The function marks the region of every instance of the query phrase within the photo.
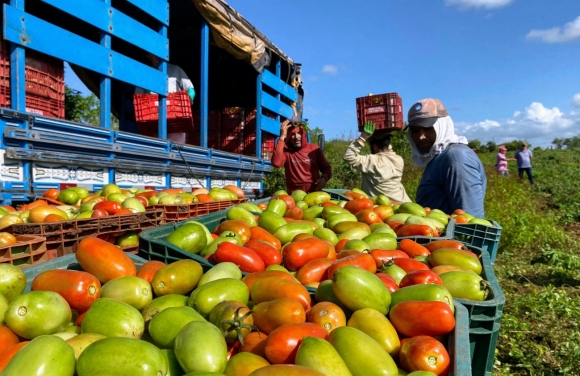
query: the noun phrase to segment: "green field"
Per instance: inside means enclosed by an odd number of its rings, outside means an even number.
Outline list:
[[[496,152],[478,154],[487,168],[488,185],[485,203],[486,217],[496,221],[504,228],[494,269],[506,298],[496,354],[495,375],[580,375],[580,239],[580,149],[547,150],[535,149],[532,163],[536,182],[532,188],[527,181],[519,182],[515,162],[509,162],[511,177],[500,178],[494,170]],[[327,142],[325,153],[333,168],[333,176],[327,188],[351,188],[359,185],[360,179],[342,161],[342,155],[348,145],[348,136],[342,139]],[[411,164],[409,146],[401,135],[393,142],[395,150],[405,158],[406,164],[403,181],[410,198],[414,197],[422,171]],[[265,184],[270,192],[284,188],[282,171],[275,171]]]

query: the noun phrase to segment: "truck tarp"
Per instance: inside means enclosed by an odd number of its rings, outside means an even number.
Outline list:
[[[293,63],[288,57],[284,55],[268,40],[260,33],[240,15],[223,0],[192,0],[197,9],[207,22],[210,27],[214,41],[217,46],[225,50],[238,59],[243,59],[249,62],[260,73],[263,71],[264,67],[269,65],[270,57],[266,48],[267,46],[271,46],[286,60],[291,64]]]

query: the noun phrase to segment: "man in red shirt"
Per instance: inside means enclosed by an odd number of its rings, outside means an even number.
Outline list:
[[[297,116],[286,120],[281,125],[279,138],[272,156],[271,162],[274,167],[284,167],[285,171],[286,185],[288,193],[298,190],[302,190],[306,192],[311,192],[318,191],[324,188],[326,184],[331,177],[331,168],[322,151],[317,145],[308,142],[306,131],[304,128],[305,123]]]

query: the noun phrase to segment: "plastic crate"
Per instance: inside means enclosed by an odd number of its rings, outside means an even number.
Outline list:
[[[166,113],[167,119],[189,119],[193,125],[193,122],[191,104],[187,91],[178,91],[169,94],[166,101]],[[134,104],[136,121],[141,122],[145,121],[158,120],[159,102],[158,94],[134,94]]]
[[[64,67],[63,62],[46,55],[27,49],[25,63],[25,81],[26,103],[26,111],[32,113],[45,116],[64,118],[64,95],[65,91],[64,72]],[[0,107],[10,107],[10,54],[7,41],[0,41]]]
[[[456,324],[454,329],[448,337],[448,344],[447,348],[451,359],[451,364],[448,375],[451,376],[468,376],[472,375],[471,366],[471,356],[469,342],[469,321],[468,312],[465,306],[458,302],[454,302]]]
[[[34,278],[43,272],[50,270],[60,269],[77,270],[81,271],[83,270],[79,263],[78,263],[75,254],[64,256],[44,263],[40,265],[31,266],[23,271],[27,278],[27,283],[25,292],[31,291],[31,285]],[[135,264],[138,270],[147,260],[132,254],[128,254]]]
[[[401,130],[404,128],[403,117],[403,111],[402,100],[397,93],[388,93],[384,94],[374,95],[356,98],[358,130],[362,132],[365,122],[372,121],[375,125],[375,130]]]
[[[479,256],[483,267],[482,277],[489,282],[492,290],[486,301],[475,301],[463,299],[454,299],[454,302],[458,302],[464,305],[468,312],[469,326],[469,337],[471,357],[472,372],[474,376],[491,376],[493,368],[495,353],[505,301],[505,297],[494,273],[488,252],[479,248],[468,245],[467,247]]]
[[[29,235],[40,236],[46,239],[46,246],[51,257],[59,257],[74,253],[76,247],[81,240],[87,237],[121,233],[131,230],[142,230],[156,227],[165,223],[162,209],[148,211],[144,213],[138,213],[97,218],[80,219],[46,223],[38,223],[16,224],[9,227],[6,231],[16,235]]]
[[[55,255],[51,255],[46,246],[46,239],[40,236],[22,235],[17,235],[17,243],[11,245],[0,247],[0,264],[4,264],[7,263],[25,268],[48,261],[49,260],[56,257]]]
[[[244,199],[216,201],[212,202],[175,205],[165,205],[161,204],[153,205],[154,210],[163,209],[164,217],[167,223],[182,221],[188,219],[202,216],[216,212],[237,204],[250,201],[244,197]]]
[[[467,245],[471,245],[483,249],[489,253],[492,264],[494,263],[497,253],[502,232],[502,228],[496,221],[490,220],[494,227],[487,226],[479,224],[456,224],[455,229],[455,238]]]

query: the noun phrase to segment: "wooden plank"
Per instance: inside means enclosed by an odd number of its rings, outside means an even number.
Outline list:
[[[3,33],[6,40],[80,66],[101,74],[160,94],[167,95],[167,75],[157,70],[95,43],[10,6],[5,3],[4,10]],[[77,51],[83,51],[82,55]]]

